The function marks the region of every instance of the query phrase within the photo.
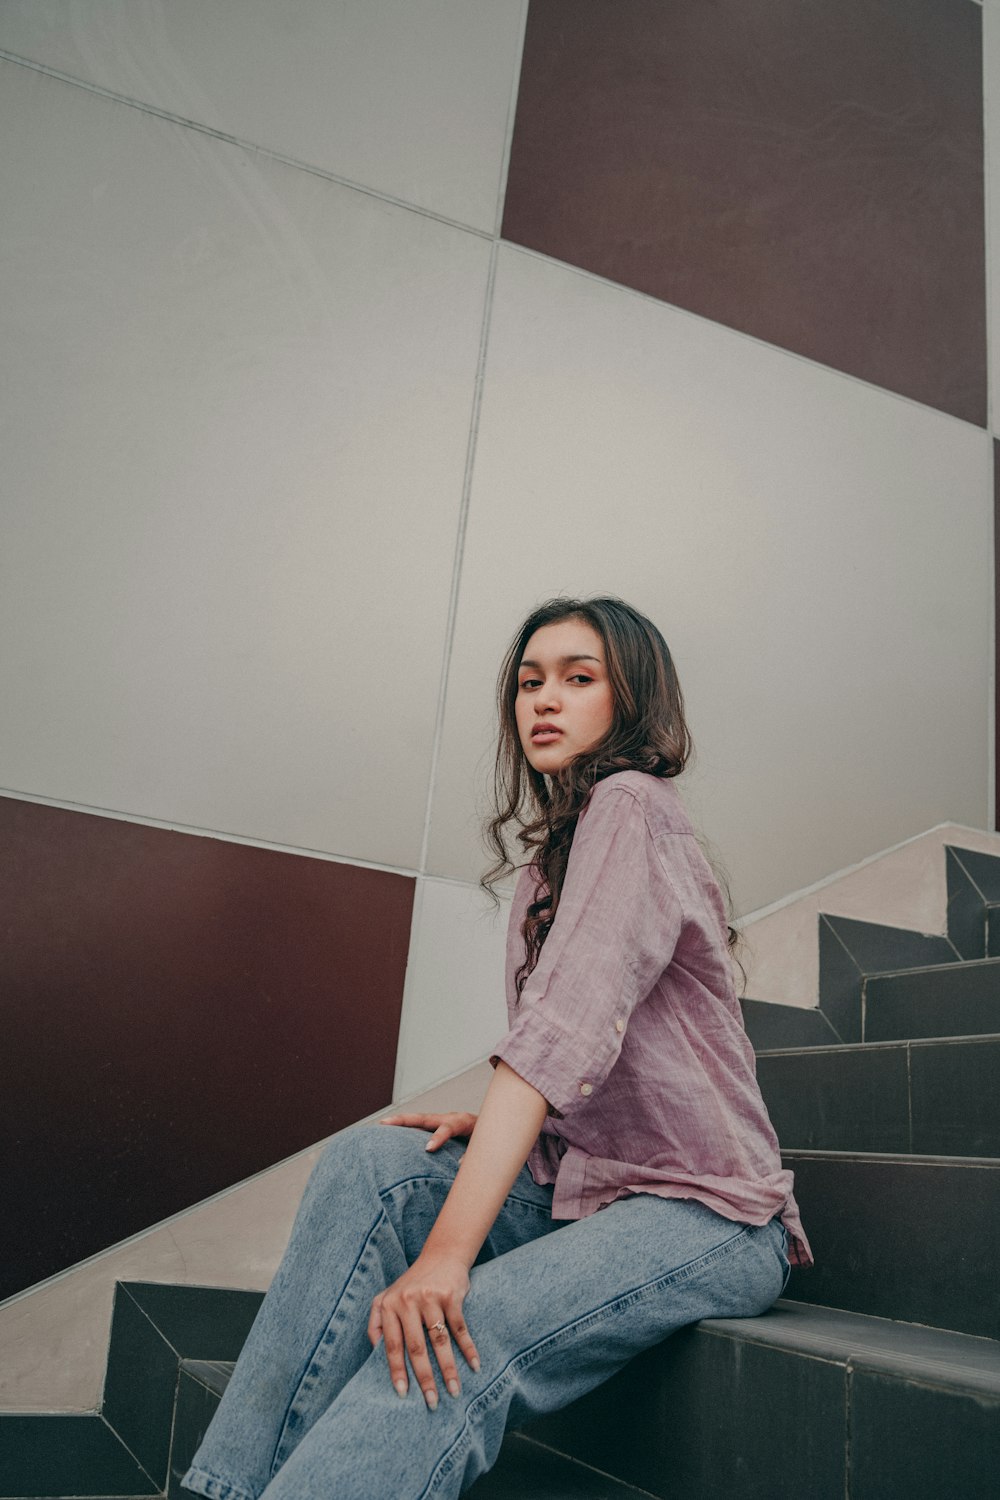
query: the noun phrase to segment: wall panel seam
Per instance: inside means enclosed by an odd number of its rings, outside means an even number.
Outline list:
[[[442,738],[461,575],[486,366],[489,330],[492,313],[499,244],[499,237],[494,237],[491,247],[484,306],[462,493],[456,537],[436,716],[429,773],[423,832],[418,864],[419,874],[426,872],[435,785]]]
[[[495,239],[493,232],[460,221],[301,160],[265,146],[76,77],[30,59],[0,49],[0,60],[33,70],[46,76],[175,125],[195,131],[296,170],[301,171],[339,186],[488,241]]]

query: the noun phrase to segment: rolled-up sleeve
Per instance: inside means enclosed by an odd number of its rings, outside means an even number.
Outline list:
[[[491,1061],[502,1060],[542,1093],[556,1113],[565,1116],[588,1104],[617,1061],[632,1010],[642,1001],[671,960],[684,921],[681,906],[647,826],[644,810],[632,791],[603,781],[596,787],[575,831],[557,912],[536,964],[525,984],[518,1009],[508,1033],[495,1048]]]

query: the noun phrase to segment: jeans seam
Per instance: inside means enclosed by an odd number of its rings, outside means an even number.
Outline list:
[[[451,1184],[445,1178],[433,1173],[408,1175],[379,1189],[378,1196],[383,1201],[401,1187],[408,1187],[414,1184],[428,1184],[445,1186],[449,1191]],[[515,1191],[511,1191],[507,1196],[506,1202],[513,1201],[524,1207],[535,1210],[551,1218],[552,1217],[550,1204],[539,1204],[528,1198],[522,1196]]]
[[[206,1480],[224,1494],[228,1500],[256,1500],[255,1496],[217,1475],[210,1470],[199,1467],[191,1466],[181,1483],[183,1488],[188,1488],[185,1482],[188,1477],[193,1476]]]
[[[462,1429],[439,1460],[419,1498],[423,1500],[432,1495],[452,1469],[462,1450],[471,1438],[473,1416],[495,1403],[516,1372],[535,1362],[542,1352],[571,1330],[576,1330],[591,1322],[602,1321],[613,1312],[651,1294],[653,1288],[671,1285],[688,1280],[733,1250],[746,1237],[752,1226],[743,1226],[740,1231],[719,1246],[661,1277],[657,1277],[564,1324],[533,1345],[513,1356],[489,1385],[468,1405]]]
[[[382,1224],[388,1222],[384,1207],[380,1207],[379,1214],[372,1223],[361,1245],[355,1260],[345,1279],[327,1320],[306,1361],[301,1375],[288,1403],[275,1445],[270,1468],[270,1479],[273,1479],[286,1459],[278,1459],[287,1434],[289,1421],[306,1380],[336,1316],[348,1287],[373,1237]]]

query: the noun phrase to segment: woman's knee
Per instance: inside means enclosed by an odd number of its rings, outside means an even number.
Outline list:
[[[323,1148],[313,1172],[313,1180],[319,1185],[334,1182],[366,1180],[378,1190],[404,1178],[416,1169],[423,1171],[434,1157],[425,1151],[428,1133],[409,1128],[376,1124],[352,1126],[332,1137]]]

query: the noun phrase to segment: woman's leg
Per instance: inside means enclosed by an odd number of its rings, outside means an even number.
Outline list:
[[[457,1496],[495,1462],[506,1427],[560,1408],[608,1378],[636,1354],[685,1325],[706,1317],[750,1316],[762,1312],[780,1295],[787,1269],[784,1232],[776,1221],[758,1228],[726,1220],[697,1202],[638,1194],[475,1267],[464,1312],[482,1360],[479,1374],[463,1369],[460,1397],[443,1396],[436,1412],[428,1410],[414,1382],[402,1401],[393,1391],[382,1350],[375,1350],[280,1470],[265,1492],[264,1500],[417,1500]]]
[[[307,1185],[284,1257],[265,1298],[219,1408],[183,1482],[187,1488],[219,1500],[254,1500],[335,1398],[372,1355],[366,1329],[373,1297],[400,1276],[418,1255],[454,1179],[465,1146],[451,1140],[435,1153],[426,1152],[427,1132],[377,1124],[344,1131],[326,1146]],[[525,1169],[521,1174],[484,1247],[484,1256],[499,1255],[525,1240],[552,1230],[551,1189],[536,1186]],[[381,1346],[375,1352],[379,1366],[388,1369]],[[402,1404],[387,1380],[394,1402]]]

